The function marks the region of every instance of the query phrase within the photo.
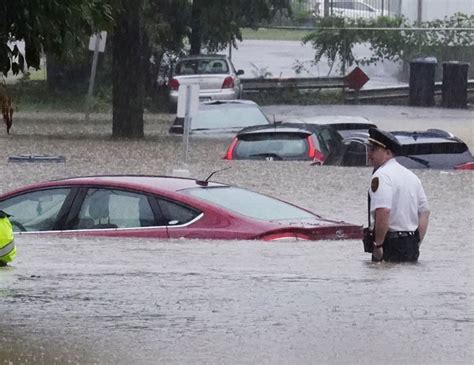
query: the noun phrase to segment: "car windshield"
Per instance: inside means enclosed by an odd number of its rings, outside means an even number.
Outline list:
[[[308,148],[309,148],[306,134],[296,133],[264,133],[260,134],[255,134],[243,135],[239,137],[239,142],[236,147],[234,153],[236,158],[248,158],[274,154],[280,157],[292,158],[303,157],[308,157]]]
[[[175,75],[185,75],[208,74],[225,74],[229,73],[229,68],[227,62],[223,59],[192,59],[190,60],[184,60],[180,62],[176,65],[175,71]]]
[[[315,215],[302,209],[285,202],[254,192],[242,188],[226,186],[222,187],[193,188],[182,190],[181,192],[206,201],[222,207],[234,212],[254,219],[270,221],[277,220],[300,219],[312,219],[316,217]]]
[[[254,125],[268,124],[268,120],[261,110],[256,105],[230,104],[223,104],[203,109],[200,109],[196,116],[193,117],[191,123],[191,129],[209,129],[232,128],[242,128]]]

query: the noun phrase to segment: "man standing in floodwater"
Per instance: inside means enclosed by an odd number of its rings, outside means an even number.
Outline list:
[[[10,215],[0,210],[0,267],[3,267],[7,265],[7,263],[13,261],[16,255],[16,247],[15,247],[13,231],[11,223],[9,219]]]
[[[394,158],[400,150],[400,145],[397,139],[391,133],[374,128],[369,128],[369,147],[368,158],[374,169],[369,190],[369,208],[370,216],[369,223],[373,236],[373,242],[372,261],[411,262],[417,262],[419,255],[419,249],[427,230],[430,212],[426,196],[420,180],[415,174],[398,163]]]

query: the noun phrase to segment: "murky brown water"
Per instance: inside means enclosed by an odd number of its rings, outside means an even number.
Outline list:
[[[29,237],[17,237],[18,258],[10,268],[0,269],[0,363],[27,364],[151,364],[162,363],[193,364],[212,363],[251,364],[376,363],[470,363],[474,360],[473,201],[473,174],[469,172],[417,171],[424,184],[432,208],[432,219],[418,265],[371,264],[359,241],[340,241],[268,243],[239,241],[195,241],[36,239]],[[0,133],[0,146],[2,150],[0,192],[31,182],[65,176],[101,173],[136,173],[167,174],[180,165],[182,151],[179,138],[166,136],[167,124],[147,117],[145,141],[110,141],[111,126],[106,117],[94,119],[87,127],[74,122],[58,123],[54,116],[23,114],[16,121],[14,135],[8,137]],[[214,176],[215,180],[236,184],[292,201],[326,216],[364,224],[366,217],[366,190],[370,175],[369,168],[310,167],[307,163],[269,162],[229,162],[221,160],[228,141],[192,139],[189,167],[193,176],[205,177],[212,170],[228,166],[234,167]],[[322,108],[266,107],[267,111],[279,114],[306,115],[313,113],[363,114],[384,128],[402,129],[440,127],[453,131],[473,146],[474,137],[472,111],[380,107]],[[61,154],[67,158],[66,164],[15,164],[6,162],[6,156],[21,153]]]

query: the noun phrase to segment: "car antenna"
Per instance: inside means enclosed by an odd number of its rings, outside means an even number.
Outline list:
[[[278,124],[281,124],[281,121],[277,121],[274,113],[273,115],[273,123],[276,128],[277,123]]]
[[[208,186],[208,181],[215,173],[223,171],[231,168],[231,166],[228,167],[213,171],[205,180],[196,180],[196,184],[200,185],[201,186]]]

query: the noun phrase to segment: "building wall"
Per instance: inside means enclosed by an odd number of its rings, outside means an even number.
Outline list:
[[[474,14],[474,0],[421,0],[422,8],[421,21],[429,21],[437,19],[442,19],[447,16],[450,16],[458,12],[461,12],[467,14]],[[411,21],[416,21],[418,14],[418,0],[402,0],[401,9],[401,13]]]

